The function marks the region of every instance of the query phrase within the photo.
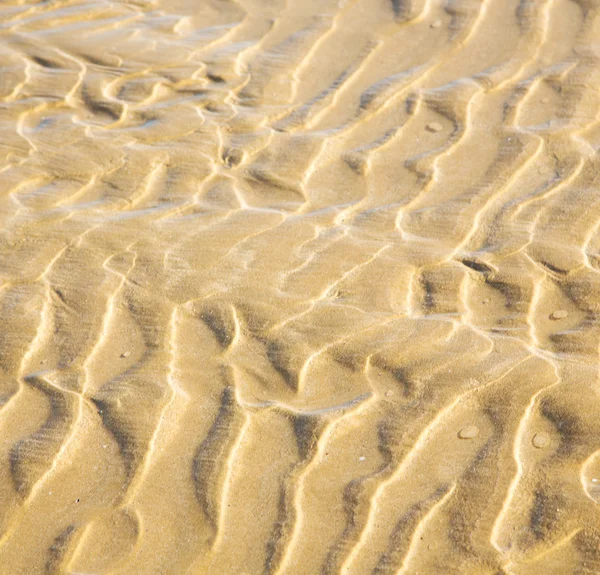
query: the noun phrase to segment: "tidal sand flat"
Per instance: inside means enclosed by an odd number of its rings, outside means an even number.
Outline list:
[[[2,0],[0,9],[0,575],[341,575],[386,574],[555,575],[600,573],[600,74],[600,0]]]

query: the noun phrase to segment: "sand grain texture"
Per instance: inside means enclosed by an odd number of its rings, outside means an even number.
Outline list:
[[[467,574],[600,573],[600,397],[599,393],[600,283],[600,2],[596,0],[256,0],[44,1],[4,0],[0,10],[0,575],[75,574]]]

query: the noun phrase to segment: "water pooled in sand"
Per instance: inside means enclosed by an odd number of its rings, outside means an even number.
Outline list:
[[[55,1],[6,0],[0,4],[0,225],[0,573],[173,574],[600,573],[600,522],[597,509],[600,309],[600,121],[600,3],[596,0],[243,0]]]

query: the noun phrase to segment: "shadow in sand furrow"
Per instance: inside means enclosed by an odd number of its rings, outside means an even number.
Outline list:
[[[268,100],[276,93],[276,98],[273,102],[279,104],[289,102],[292,88],[291,77],[296,66],[306,57],[314,43],[329,27],[329,18],[317,16],[313,18],[311,22],[299,30],[294,31],[277,45],[261,53],[255,58],[250,67],[252,74],[249,81],[238,94],[241,103],[248,106],[259,100]],[[278,84],[282,88],[276,92],[268,92],[269,87],[274,84]]]
[[[5,290],[0,297],[0,322],[3,328],[0,332],[0,367],[4,373],[17,379],[20,375],[23,356],[23,351],[28,349],[36,338],[40,322],[40,314],[43,313],[46,293],[45,287],[40,282],[30,285],[19,283],[14,286]],[[6,262],[2,260],[2,266],[5,270]],[[4,385],[9,384],[8,380],[4,380]],[[10,392],[8,386],[5,391]]]
[[[381,421],[377,429],[377,448],[382,457],[381,465],[372,473],[363,475],[355,478],[346,485],[343,490],[343,500],[345,520],[345,525],[343,530],[336,541],[331,545],[322,568],[323,574],[330,575],[339,572],[344,560],[348,555],[351,549],[357,542],[363,529],[369,513],[369,496],[378,480],[390,474],[392,470],[394,455],[391,448],[391,443],[395,441],[398,431],[398,426],[388,421]]]
[[[281,202],[294,203],[301,202],[305,199],[301,189],[293,180],[284,179],[273,172],[258,165],[247,169],[247,184],[257,189],[257,184],[261,184],[260,189],[260,193],[281,196]]]
[[[491,266],[475,258],[464,258],[460,260],[462,264],[472,270],[485,275],[493,272],[495,270]]]
[[[406,122],[399,122],[398,125],[388,131],[380,137],[373,141],[356,148],[343,153],[342,159],[353,171],[357,176],[364,176],[370,167],[373,156],[380,152],[400,134]]]
[[[143,532],[142,516],[134,510],[126,508],[111,508],[84,525],[80,523],[70,526],[57,538],[55,545],[59,550],[60,560],[58,564],[57,573],[104,573],[117,570],[127,557],[132,555],[139,545]],[[71,529],[75,529],[76,533],[71,533]]]
[[[70,547],[79,534],[80,529],[75,525],[69,525],[65,530],[56,537],[52,545],[47,551],[48,559],[45,566],[45,575],[58,575],[64,572],[63,566],[69,555]]]
[[[280,413],[288,418],[292,427],[298,452],[298,461],[290,472],[285,482],[280,485],[277,517],[266,547],[265,573],[270,575],[280,571],[292,540],[298,519],[295,501],[298,479],[306,468],[314,459],[317,453],[319,439],[323,432],[327,423],[326,416],[293,412],[283,409]]]
[[[275,378],[268,382],[270,386],[276,383],[277,375],[290,392],[298,392],[301,386],[301,379],[300,375],[310,351],[305,341],[299,333],[284,328],[283,333],[276,332],[272,333],[268,331],[270,321],[267,315],[258,310],[240,305],[240,313],[244,321],[244,327],[248,332],[254,345],[258,344],[258,352],[268,363],[272,369],[272,374]]]
[[[360,554],[353,558],[364,569],[373,562],[372,557],[364,552],[364,545],[371,545],[371,555],[381,550],[385,541],[393,541],[397,513],[402,517],[417,505],[426,500],[439,489],[445,490],[447,485],[454,484],[452,495],[435,513],[435,518],[430,518],[419,527],[421,534],[411,547],[410,569],[427,571],[440,568],[428,545],[439,545],[440,550],[445,548],[452,549],[450,570],[458,572],[486,564],[494,573],[500,563],[496,550],[489,544],[489,534],[503,505],[515,466],[498,470],[497,461],[511,461],[511,440],[519,423],[520,411],[507,409],[501,399],[525,409],[533,394],[556,381],[550,366],[537,359],[540,379],[527,381],[527,385],[514,386],[531,367],[524,364],[518,373],[511,374],[471,392],[454,392],[450,397],[459,396],[462,400],[438,411],[445,416],[431,422],[427,435],[421,435],[410,455],[403,457],[390,480],[386,481],[386,490],[377,494],[368,525],[369,538],[361,542]],[[464,441],[458,433],[465,421],[478,421],[471,443]],[[388,506],[399,497],[403,502],[394,507]],[[398,451],[398,439],[392,442],[394,452]],[[419,457],[413,458],[415,449],[419,449]],[[430,477],[425,469],[436,470]],[[402,428],[416,426],[407,422]],[[399,495],[408,489],[404,496]]]
[[[292,350],[282,342],[277,340],[274,340],[265,342],[266,352],[266,356],[277,373],[279,373],[290,390],[297,391],[299,386],[298,375],[298,371],[292,368],[290,362],[297,362],[297,357],[292,352]]]
[[[124,283],[125,288],[118,300],[118,311],[111,307],[115,324],[112,328],[116,336],[121,328],[131,339],[130,343],[135,353],[131,360],[127,361],[131,351],[121,356],[121,360],[126,360],[121,367],[111,370],[114,375],[96,391],[91,392],[90,399],[96,407],[103,424],[115,439],[123,459],[128,487],[144,463],[153,457],[153,439],[160,426],[164,408],[172,397],[173,391],[168,382],[170,311],[159,299],[154,297],[148,302],[150,296],[134,284]]]
[[[411,8],[412,8],[413,0],[390,0],[395,17],[398,18],[405,17],[406,14],[410,12]]]
[[[324,102],[329,100],[352,75],[356,71],[353,67],[345,70],[336,78],[332,84],[308,101],[292,111],[273,125],[274,129],[278,131],[289,132],[300,129],[307,121],[311,114],[314,114],[317,109],[321,108]]]
[[[510,430],[505,429],[506,422],[500,417],[487,414],[494,429],[494,435],[484,443],[463,472],[453,500],[446,509],[450,528],[449,539],[457,550],[455,568],[463,568],[468,564],[484,565],[493,572],[500,568],[501,560],[488,541],[489,532],[495,521],[502,505],[506,487],[507,475],[501,479],[495,475],[494,462],[502,460],[507,456],[503,440],[511,435]]]
[[[367,62],[379,45],[377,41],[367,39],[365,44],[349,65],[342,69],[329,85],[307,101],[300,103],[282,118],[273,123],[273,129],[294,132],[310,126],[317,121],[317,117],[332,109],[335,105],[336,100],[351,83],[363,73]],[[331,133],[337,132],[340,128],[334,128]]]
[[[236,337],[236,322],[232,306],[223,302],[209,302],[201,306],[200,315],[200,319],[204,322],[214,335],[220,346],[227,350]]]
[[[483,4],[477,1],[469,0],[449,0],[444,3],[444,9],[451,17],[449,28],[451,32],[451,39],[455,39],[460,33],[463,37],[468,35],[483,13],[485,8]]]
[[[387,104],[396,95],[409,86],[414,80],[414,76],[418,74],[420,68],[415,68],[397,73],[379,80],[364,90],[361,94],[359,99],[358,110],[355,117],[349,121],[347,127],[350,128],[354,127],[363,115],[367,115],[375,112]]]
[[[0,411],[11,399],[17,392],[19,388],[18,381],[14,378],[6,374],[7,373],[0,372]]]
[[[310,456],[316,445],[320,434],[322,430],[323,423],[322,418],[312,414],[294,413],[289,415],[292,425],[299,455],[301,460],[307,460]]]
[[[491,200],[510,184],[515,174],[533,160],[540,147],[539,140],[528,135],[519,135],[505,138],[501,141],[497,154],[480,178],[472,187],[443,191],[452,193],[451,197],[441,198],[435,204],[411,210],[403,219],[403,228],[415,234],[426,234],[430,237],[438,237],[443,234],[450,240],[459,243],[469,236],[473,227],[473,220],[487,210]],[[451,217],[456,223],[454,230],[450,233],[443,224]]]
[[[403,561],[415,536],[415,532],[425,515],[452,490],[450,485],[443,485],[436,490],[433,494],[426,499],[413,505],[400,519],[396,524],[390,536],[388,549],[380,558],[373,572],[373,575],[381,575],[397,573],[402,566]]]
[[[537,13],[536,12],[536,7],[534,3],[520,1],[515,12],[516,20],[522,34],[526,33],[533,28],[536,22]],[[543,6],[543,2],[539,4]]]
[[[140,466],[146,458],[151,456],[150,445],[163,408],[169,394],[169,389],[166,383],[153,377],[142,368],[138,372],[134,369],[117,377],[102,387],[91,399],[97,409],[103,424],[115,439],[122,456],[128,483],[132,481]]]
[[[495,275],[493,276],[486,277],[485,282],[492,288],[502,294],[505,300],[505,307],[508,309],[514,309],[527,303],[527,298],[521,297],[524,295],[522,291],[524,287],[512,282],[510,278],[504,279]]]
[[[565,497],[557,493],[547,493],[542,486],[533,491],[533,499],[529,519],[529,524],[530,530],[536,540],[543,540],[556,529],[561,507],[565,507],[568,503]]]
[[[119,120],[123,112],[122,105],[116,102],[110,102],[102,99],[94,93],[93,89],[84,84],[82,87],[80,92],[82,100],[86,108],[98,119],[108,119],[114,122],[115,121]]]
[[[197,449],[193,462],[192,475],[195,486],[196,496],[204,514],[213,531],[213,541],[216,536],[220,527],[219,520],[222,502],[220,498],[226,474],[226,469],[228,456],[241,430],[243,422],[242,408],[237,402],[234,388],[230,386],[223,390],[221,398],[221,405],[214,422],[207,436]]]
[[[280,543],[284,538],[284,533],[290,512],[288,504],[288,500],[287,493],[288,489],[285,483],[281,483],[279,487],[279,495],[277,499],[277,515],[270,535],[266,543],[266,555],[264,567],[264,573],[267,575],[274,573],[281,561],[283,550]]]
[[[30,58],[35,62],[35,63],[45,68],[52,69],[61,69],[61,64],[53,61],[47,58],[35,55]]]
[[[28,496],[38,481],[53,465],[68,435],[76,416],[77,404],[79,400],[76,394],[64,391],[51,384],[41,376],[33,375],[25,378],[25,384],[30,386],[42,392],[50,408],[49,416],[43,426],[32,435],[20,440],[12,449],[10,455],[10,465],[12,476],[17,491],[24,499]]]
[[[429,0],[390,0],[394,16],[397,20],[404,23],[408,23],[416,19],[423,14],[430,4]]]
[[[581,446],[581,439],[586,433],[585,426],[580,416],[566,406],[562,405],[557,401],[551,397],[540,399],[538,410],[540,415],[552,424],[560,438],[560,441],[555,452],[556,457],[566,459],[576,450]]]
[[[428,269],[422,270],[419,280],[420,294],[421,305],[424,313],[431,314],[458,314],[463,311],[460,295],[465,274],[465,269],[456,265],[446,265]],[[414,294],[417,295],[417,289]]]
[[[597,410],[597,394],[588,381],[595,368],[587,366],[576,370],[563,370],[563,374],[567,379],[539,396],[523,420],[522,442],[518,452],[521,470],[515,480],[510,502],[503,516],[498,542],[509,555],[517,560],[525,556],[534,557],[531,573],[542,569],[546,561],[555,561],[558,556],[565,557],[575,553],[575,563],[597,564],[598,554],[594,544],[598,539],[595,511],[588,509],[589,496],[581,490],[582,483],[596,490],[597,470],[587,475],[586,468],[597,449],[598,424],[587,415]],[[564,385],[574,390],[573,394],[564,393]]]

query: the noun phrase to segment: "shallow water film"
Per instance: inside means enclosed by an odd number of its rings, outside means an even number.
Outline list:
[[[2,0],[0,12],[0,575],[75,574],[145,575],[600,574],[600,159],[600,0]]]

